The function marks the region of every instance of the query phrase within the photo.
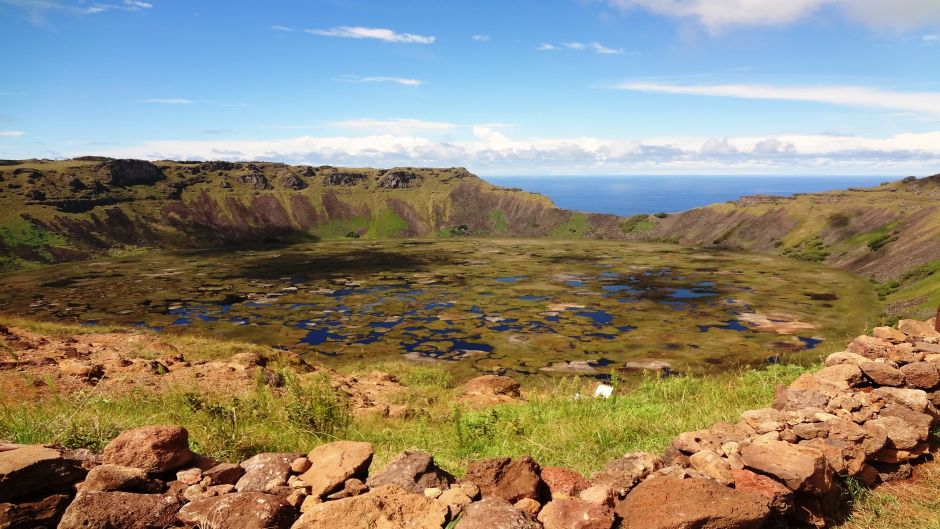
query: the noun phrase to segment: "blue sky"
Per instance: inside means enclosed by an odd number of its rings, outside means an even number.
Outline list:
[[[134,0],[0,0],[0,67],[0,158],[55,157],[95,154],[162,159],[254,159],[316,164],[465,166],[483,175],[603,174],[929,174],[940,172],[940,8],[938,0],[736,0],[372,1],[354,0],[265,2]]]

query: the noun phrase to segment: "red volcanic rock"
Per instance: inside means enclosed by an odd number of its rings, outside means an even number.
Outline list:
[[[188,463],[194,457],[188,446],[188,432],[183,427],[168,425],[146,426],[124,432],[111,441],[106,447],[104,453],[104,463],[143,469],[149,472],[164,472],[177,469]]]
[[[621,529],[759,529],[770,514],[769,502],[766,497],[755,492],[730,488],[708,479],[680,479],[668,477],[648,480],[637,486],[617,507],[616,512],[622,519]]]
[[[563,498],[572,498],[576,497],[584,490],[591,486],[590,482],[581,474],[576,471],[560,467],[548,466],[541,469],[541,478],[548,488],[552,499]]]
[[[483,499],[493,497],[498,498],[514,503],[524,498],[529,498],[537,500],[543,495],[544,484],[540,477],[540,467],[532,458],[528,457],[514,459],[508,458],[487,459],[472,461],[468,466],[466,474],[461,481],[471,482],[479,486]]]

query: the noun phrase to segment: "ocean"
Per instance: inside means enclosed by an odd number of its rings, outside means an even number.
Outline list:
[[[830,176],[818,177],[796,176],[633,176],[499,177],[483,177],[495,185],[518,188],[547,195],[558,207],[587,212],[605,213],[627,216],[641,213],[678,212],[714,203],[735,200],[743,196],[758,194],[788,196],[798,193],[808,193],[859,187],[875,186],[886,181],[898,180],[903,177],[869,176]]]

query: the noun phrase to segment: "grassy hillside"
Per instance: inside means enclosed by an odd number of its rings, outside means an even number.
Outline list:
[[[890,313],[930,317],[940,302],[940,219],[940,175],[918,179],[913,177],[871,188],[843,190],[816,194],[803,194],[788,198],[759,196],[713,205],[663,217],[652,216],[631,221],[631,237],[643,240],[670,240],[683,244],[719,248],[730,248],[783,255],[808,261],[823,262],[871,278],[877,285]]]
[[[178,248],[350,238],[447,237],[472,235],[601,237],[618,238],[617,217],[606,215],[584,215],[557,209],[545,196],[492,186],[461,168],[437,169],[398,168],[384,169],[295,166],[273,163],[188,162],[121,160],[91,157],[64,161],[36,160],[0,162],[0,271],[150,248]],[[570,233],[567,228],[570,224],[578,228]]]

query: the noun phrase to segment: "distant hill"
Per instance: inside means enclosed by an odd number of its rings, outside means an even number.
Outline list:
[[[631,238],[639,240],[670,240],[683,244],[714,248],[729,248],[784,255],[806,260],[824,262],[871,278],[879,283],[879,288],[888,303],[888,312],[915,314],[921,317],[930,317],[940,301],[940,174],[920,179],[914,177],[869,188],[796,195],[788,198],[761,196],[745,197],[736,201],[712,205],[661,218],[641,216],[633,219],[637,226]]]
[[[494,186],[461,168],[437,169],[400,168],[378,169],[296,166],[275,163],[191,162],[124,160],[92,157],[61,161],[42,160],[0,161],[0,271],[80,259],[145,248],[171,249],[345,238],[444,237],[461,236],[625,238],[616,216],[587,214],[560,210],[546,196]]]

